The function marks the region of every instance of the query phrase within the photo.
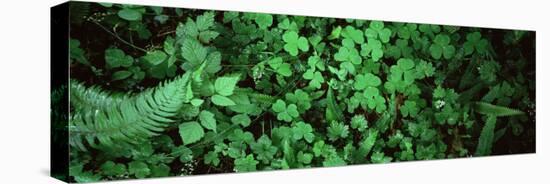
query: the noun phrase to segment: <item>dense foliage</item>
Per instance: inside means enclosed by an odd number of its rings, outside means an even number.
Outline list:
[[[71,113],[69,126],[70,134],[70,173],[72,180],[80,182],[102,180],[235,172],[421,160],[531,152],[535,152],[535,87],[534,32],[420,24],[279,15],[163,8],[128,5],[73,3],[71,22],[70,54],[71,62]]]

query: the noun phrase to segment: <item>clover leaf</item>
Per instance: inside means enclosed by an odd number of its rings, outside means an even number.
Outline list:
[[[401,106],[400,110],[403,117],[411,117],[416,116],[419,110],[415,101],[407,100],[406,99],[403,106]]]
[[[350,63],[357,64],[355,65],[361,64],[362,60],[358,50],[355,48],[353,40],[347,38],[342,40],[342,47],[339,48],[338,52],[334,55],[334,59],[337,61],[352,62]]]
[[[272,69],[273,69],[279,74],[283,76],[288,77],[292,75],[291,65],[288,63],[283,62],[283,61],[282,57],[276,57],[267,61],[267,62]]]
[[[382,43],[378,40],[376,39],[368,38],[366,44],[361,44],[361,55],[367,57],[365,56],[370,56],[374,62],[378,61],[383,57],[384,53],[384,51],[382,47]]]
[[[311,125],[303,122],[297,122],[292,128],[293,135],[293,139],[297,141],[297,140],[301,140],[302,138],[308,142],[308,143],[312,143],[314,138],[313,129]]]
[[[344,38],[348,38],[354,41],[355,43],[360,44],[364,43],[364,36],[362,31],[354,28],[355,27],[350,26],[346,26],[342,32],[342,35]]]
[[[388,81],[386,82],[384,87],[389,91],[392,93],[396,91],[405,92],[406,88],[407,87],[414,83],[415,80],[417,75],[416,76],[416,71],[414,69],[415,64],[413,60],[409,59],[402,58],[397,61],[397,65],[394,65],[390,67],[390,76],[388,77]]]
[[[297,106],[294,104],[289,104],[288,107],[284,101],[279,99],[273,104],[272,109],[273,111],[277,113],[277,118],[278,120],[282,120],[288,122],[290,122],[295,118],[299,117],[299,113],[297,110]]]
[[[270,26],[271,26],[273,22],[273,18],[271,14],[255,13],[254,16],[254,20],[260,29],[266,29]]]
[[[325,82],[325,81],[320,71],[314,71],[314,69],[309,69],[303,74],[303,78],[309,80],[310,80],[309,85],[312,88],[319,89],[321,88],[321,84]]]
[[[293,103],[297,105],[299,111],[302,113],[311,108],[311,99],[309,94],[305,92],[301,89],[297,89],[294,93],[287,93],[285,96],[286,101]]]
[[[245,157],[236,159],[234,162],[234,168],[235,172],[243,172],[256,171],[256,166],[259,162],[256,160],[252,154],[250,154]]]
[[[301,50],[305,52],[309,50],[308,40],[305,37],[299,36],[297,32],[293,31],[288,31],[283,34],[283,41],[285,42],[284,49],[286,51],[292,56],[296,56],[298,55],[298,51]]]
[[[269,163],[277,152],[278,148],[272,145],[272,142],[270,138],[266,135],[262,135],[256,142],[251,144],[250,146],[251,150],[258,156],[256,158],[264,163]]]
[[[482,37],[481,33],[476,31],[476,32],[469,33],[466,38],[466,42],[464,44],[464,49],[465,55],[470,55],[475,51],[479,54],[483,54],[487,53],[487,49],[489,44],[489,41],[486,39],[482,39]]]
[[[384,23],[380,21],[372,21],[369,25],[369,29],[368,27],[365,31],[365,35],[369,38],[373,39],[377,39],[384,43],[388,43],[392,33],[390,29],[388,28],[384,28]]]
[[[456,48],[452,45],[449,44],[451,40],[449,36],[445,34],[439,34],[437,35],[436,35],[433,41],[434,42],[429,48],[431,55],[434,59],[439,59],[443,56],[445,59],[449,59],[453,57],[455,53]]]

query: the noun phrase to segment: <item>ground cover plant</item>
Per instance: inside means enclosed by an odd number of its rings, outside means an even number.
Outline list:
[[[81,182],[122,179],[320,167],[523,153],[535,153],[535,32],[438,25],[219,11],[211,11],[114,4],[73,2],[71,6],[70,53],[70,95],[69,135],[70,151],[70,181]],[[53,120],[59,124],[67,120]]]

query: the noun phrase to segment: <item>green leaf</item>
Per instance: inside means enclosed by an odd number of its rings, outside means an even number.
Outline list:
[[[209,111],[205,110],[203,110],[202,112],[201,110],[200,116],[199,114],[201,125],[205,128],[211,130],[215,132],[216,132],[216,122],[215,115]]]
[[[153,65],[157,65],[163,62],[167,57],[167,55],[163,52],[159,50],[154,50],[156,51],[151,51],[146,54],[143,58]]]
[[[491,154],[494,136],[494,131],[496,124],[496,116],[494,115],[489,115],[481,132],[481,134],[479,138],[478,143],[475,154],[477,156],[482,156],[489,155]]]
[[[335,141],[342,138],[346,138],[349,134],[349,130],[348,125],[344,125],[343,123],[339,123],[335,121],[331,122],[329,127],[327,129],[327,135],[330,141]]]
[[[243,172],[256,171],[256,166],[259,162],[255,160],[252,154],[250,154],[245,157],[236,159],[234,162],[234,170],[237,172]]]
[[[220,162],[220,160],[217,153],[213,151],[211,151],[207,153],[204,157],[204,163],[206,164],[210,164],[214,166],[218,166]]]
[[[255,17],[254,20],[260,29],[266,29],[270,26],[271,26],[273,22],[273,18],[272,15],[268,14],[258,13],[254,15],[256,16]]]
[[[215,89],[215,91],[219,94],[223,96],[228,96],[232,95],[237,83],[239,80],[239,76],[235,75],[236,76],[226,76],[217,78],[214,85]]]
[[[221,106],[231,106],[236,105],[236,103],[230,99],[224,96],[218,95],[214,95],[211,97],[211,101],[216,105]]]
[[[134,61],[134,60],[131,56],[127,55],[125,55],[123,51],[119,49],[114,48],[110,48],[106,50],[105,51],[105,59],[107,66],[107,68],[126,67],[127,67],[131,66]]]
[[[203,129],[199,123],[192,121],[194,122],[189,122],[183,123],[178,126],[179,130],[180,137],[181,137],[184,144],[185,145],[191,144],[196,142],[200,140],[204,135],[205,134]]]
[[[128,8],[124,8],[118,11],[118,16],[123,19],[130,21],[134,21],[141,20],[142,16],[142,13],[134,9]]]
[[[297,32],[293,31],[288,31],[283,34],[283,40],[286,44],[284,46],[284,50],[288,52],[291,56],[297,56],[298,54],[298,50],[301,50],[305,52],[309,50],[309,46],[308,41],[305,37],[299,36]]]
[[[488,103],[482,102],[476,102],[475,104],[475,108],[476,112],[487,115],[494,115],[498,117],[503,116],[511,116],[522,115],[525,113],[524,112],[506,107],[494,105]]]
[[[117,163],[119,164],[112,162],[114,161],[108,161],[106,162],[100,166],[102,174],[110,176],[122,175],[123,174],[126,172],[126,166],[123,164]]]
[[[243,126],[244,127],[248,127],[250,125],[251,121],[251,120],[248,115],[244,114],[238,114],[236,115],[231,118],[231,122],[233,122],[235,124],[239,124]]]
[[[196,22],[197,29],[200,31],[204,31],[208,29],[214,25],[214,18],[215,14],[212,12],[205,12],[204,14],[197,17]]]
[[[298,122],[292,127],[293,137],[294,140],[301,140],[302,138],[308,142],[308,143],[312,143],[314,138],[313,129],[311,125],[303,122]]]
[[[150,175],[151,171],[147,165],[146,163],[139,161],[133,161],[128,164],[128,170],[130,174],[134,174],[137,178],[144,178]]]
[[[162,177],[169,176],[170,172],[170,167],[168,165],[164,164],[161,164],[157,165],[153,165],[151,168],[151,177]]]
[[[207,49],[199,42],[193,39],[185,39],[181,47],[181,54],[184,59],[196,66],[200,65],[206,58],[207,56]]]
[[[114,73],[113,72],[112,79],[113,81],[126,79],[127,78],[131,76],[132,74],[131,72],[124,70],[120,71],[118,71]]]

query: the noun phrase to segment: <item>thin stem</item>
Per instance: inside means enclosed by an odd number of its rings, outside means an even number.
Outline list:
[[[132,47],[133,48],[134,48],[143,52],[147,52],[148,51],[144,49],[135,45],[130,43],[127,41],[123,39],[119,36],[116,34],[112,32],[108,29],[96,21],[90,21],[92,22],[99,26],[101,28],[105,31],[110,34],[116,38],[120,41]]]

